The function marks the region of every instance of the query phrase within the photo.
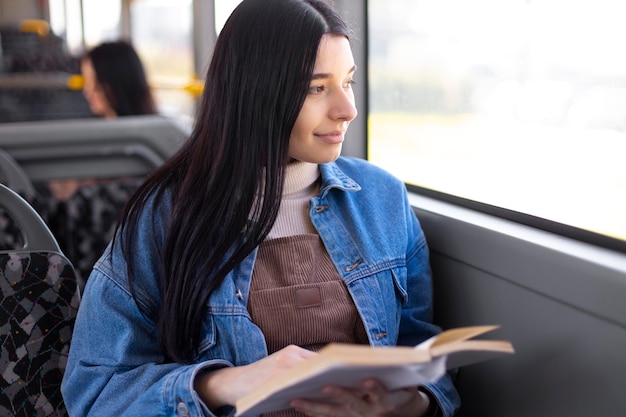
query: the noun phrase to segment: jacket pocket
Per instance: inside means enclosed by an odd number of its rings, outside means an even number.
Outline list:
[[[249,314],[240,312],[235,313],[231,312],[227,313],[223,312],[209,312],[203,322],[203,332],[196,357],[196,361],[219,360],[227,361],[235,365],[243,365],[251,363],[267,356],[267,352],[264,335],[258,327],[252,323]]]
[[[214,318],[212,314],[206,314],[202,326],[203,326],[202,330],[201,339],[198,347],[198,351],[197,355],[196,360],[204,360],[213,359],[211,353],[211,349],[215,347],[217,338],[216,333],[216,327]]]
[[[404,305],[408,302],[407,279],[407,271],[406,267],[396,267],[391,269],[391,273],[393,280],[396,292],[402,303]]]

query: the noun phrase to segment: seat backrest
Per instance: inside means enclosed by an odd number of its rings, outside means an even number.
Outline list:
[[[25,171],[19,165],[10,154],[0,148],[0,184],[4,184],[9,188],[26,196],[35,196],[35,190],[33,185]],[[7,212],[0,207],[0,250],[17,248],[24,243],[23,235],[14,219],[9,216]],[[3,188],[0,192],[0,198],[5,199],[4,194],[10,192]]]
[[[61,253],[61,250],[56,239],[44,221],[34,208],[23,198],[9,187],[0,183],[0,208],[9,215],[11,221],[14,222],[21,233],[24,243],[21,249],[31,251],[52,251]]]
[[[23,416],[67,416],[60,389],[72,335],[73,327],[80,300],[80,291],[73,266],[61,252],[46,226],[33,209],[25,210],[29,205],[23,198],[0,184],[0,205],[8,211],[24,229],[25,244],[23,249],[0,251],[0,375],[0,416],[6,417]]]
[[[102,254],[113,236],[118,219],[125,204],[130,197],[143,182],[145,178],[125,178],[86,185],[78,188],[74,194],[66,201],[65,238],[66,255],[72,260],[80,280],[86,282],[93,266]]]
[[[110,178],[144,176],[151,173],[182,146],[189,134],[188,129],[182,124],[173,119],[158,115],[123,116],[112,120],[101,118],[41,121],[26,123],[0,123],[0,147],[12,156],[27,174],[34,184],[55,179]]]
[[[0,148],[0,182],[6,185],[13,190],[31,195],[35,195],[35,189],[30,179],[24,170],[19,165],[10,154]]]

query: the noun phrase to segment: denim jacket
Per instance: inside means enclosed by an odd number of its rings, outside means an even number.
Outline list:
[[[249,364],[268,355],[262,331],[252,322],[246,306],[256,250],[232,271],[210,297],[203,322],[203,334],[195,364],[166,363],[160,349],[154,322],[137,307],[128,284],[126,268],[118,245],[109,245],[88,279],[79,310],[61,390],[70,416],[215,416],[202,402],[193,388],[194,377],[202,370]],[[408,202],[405,185],[384,171],[363,160],[341,157],[337,161],[321,165],[322,182],[319,195],[310,201],[310,217],[350,294],[363,321],[371,345],[415,345],[438,332],[439,328],[432,324],[432,287],[427,245],[421,227]],[[164,240],[164,228],[171,210],[167,201],[158,207],[154,216],[150,204],[142,213],[133,256],[137,261],[136,294],[138,301],[149,311],[157,311],[160,297],[158,288],[159,250]],[[435,383],[425,386],[437,400],[444,416],[451,417],[459,406],[459,398],[449,376],[445,375]],[[233,407],[225,407],[217,412],[225,416],[234,413]]]

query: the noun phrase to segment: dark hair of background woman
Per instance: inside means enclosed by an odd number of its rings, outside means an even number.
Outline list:
[[[115,112],[117,116],[126,116],[150,114],[156,114],[156,108],[141,60],[132,45],[126,41],[104,42],[86,53],[84,57],[91,61],[97,80],[103,91],[107,100]]]
[[[123,249],[135,298],[139,288],[134,288],[131,256],[140,212],[151,192],[157,190],[156,201],[162,198],[166,187],[172,192],[171,222],[167,228],[159,274],[161,298],[160,311],[141,311],[156,322],[162,349],[169,361],[190,362],[197,353],[203,313],[209,296],[230,270],[242,261],[267,235],[275,222],[282,194],[284,171],[288,162],[288,149],[290,134],[307,94],[321,38],[326,33],[349,37],[348,26],[325,0],[244,0],[234,11],[221,32],[207,73],[204,93],[200,101],[193,132],[178,153],[153,174],[130,200],[122,218]]]

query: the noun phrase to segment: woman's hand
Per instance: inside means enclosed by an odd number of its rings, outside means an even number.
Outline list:
[[[316,353],[294,345],[290,345],[254,363],[244,366],[225,368],[199,374],[194,381],[194,388],[206,405],[213,410],[226,405],[234,405],[238,399],[259,386],[264,384],[268,379],[288,369],[312,356]]]
[[[387,391],[381,383],[374,379],[366,379],[360,389],[347,389],[336,386],[327,386],[322,391],[333,401],[329,403],[298,399],[291,402],[292,406],[298,411],[312,417],[424,417],[430,409],[431,405],[429,396],[416,388],[404,389],[393,391]]]

